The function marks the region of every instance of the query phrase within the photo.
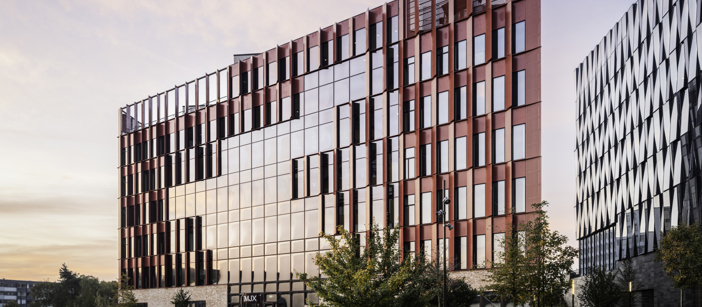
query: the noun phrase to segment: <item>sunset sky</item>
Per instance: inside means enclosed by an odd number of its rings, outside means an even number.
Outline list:
[[[40,1],[0,0],[0,167],[0,279],[56,280],[61,263],[82,274],[108,279],[117,278],[118,238],[118,185],[117,116],[118,108],[229,65],[234,53],[258,53],[383,4],[375,0],[346,0],[170,1]],[[554,227],[571,238],[571,244],[575,244],[574,192],[575,188],[575,116],[574,69],[628,9],[634,0],[542,0],[542,196],[552,204],[548,209]]]

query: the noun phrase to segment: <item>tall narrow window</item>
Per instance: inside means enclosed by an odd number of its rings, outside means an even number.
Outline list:
[[[493,183],[492,192],[493,192],[492,196],[493,206],[493,215],[505,215],[505,181],[497,181]]]
[[[485,105],[486,107],[485,96],[485,81],[481,81],[474,84],[473,98],[474,104],[474,116],[484,115],[486,111]]]
[[[322,193],[329,193],[333,192],[333,188],[334,182],[333,178],[334,172],[333,166],[334,158],[332,152],[328,152],[321,155],[321,181]]]
[[[455,43],[455,50],[454,54],[455,60],[454,62],[455,66],[455,70],[461,70],[467,68],[467,44],[466,40],[465,40]]]
[[[405,179],[410,179],[415,177],[415,152],[413,147],[411,148],[407,148],[405,149],[404,158],[404,165]]]
[[[304,74],[304,53],[305,52],[301,51],[296,53],[293,57],[293,76],[300,76]]]
[[[383,30],[382,21],[374,24],[370,25],[370,38],[369,36],[370,44],[370,50],[374,50],[383,46]]]
[[[473,217],[477,218],[481,217],[485,217],[486,200],[485,189],[485,184],[478,184],[474,185],[473,194]]]
[[[261,66],[254,70],[254,88],[252,89],[256,90],[260,89],[264,87],[264,68],[265,67]]]
[[[399,123],[400,123],[399,102],[399,95],[397,90],[388,94],[389,105],[388,116],[388,135],[392,136],[396,135],[400,132],[400,128]]]
[[[249,72],[242,72],[240,76],[241,76],[241,94],[245,94],[249,93],[249,80],[250,82],[249,76]]]
[[[416,225],[415,214],[415,196],[413,195],[407,195],[404,199],[404,224],[405,226],[409,226]]]
[[[392,17],[388,18],[387,37],[388,43],[391,44],[397,42],[399,39],[399,19],[397,15]]]
[[[407,85],[415,83],[415,62],[414,57],[409,57],[404,60],[404,72],[403,70],[404,78],[404,84]]]
[[[320,173],[319,156],[315,155],[307,156],[308,174],[308,196],[318,195],[321,191],[320,186]]]
[[[504,110],[505,106],[505,80],[504,76],[500,76],[493,79],[492,93],[493,107],[492,112]]]
[[[514,34],[513,32],[514,41],[513,39],[514,45],[514,53],[519,53],[525,51],[525,21],[517,22],[514,26]]]
[[[329,40],[331,41],[324,42],[322,43],[321,48],[321,66],[324,67],[331,65],[333,62],[333,47],[334,43],[333,40]]]
[[[456,214],[455,218],[460,220],[467,218],[467,187],[463,186],[465,187],[460,187],[456,188],[455,203],[455,210]]]
[[[512,137],[512,160],[517,160],[525,158],[525,124],[520,124],[522,125],[517,125],[513,126]]]
[[[319,46],[315,46],[308,49],[307,64],[308,62],[308,72],[310,72],[318,69],[319,67],[319,61],[320,57],[319,50]]]
[[[371,62],[371,94],[375,95],[381,93],[383,90],[383,54],[382,50],[378,50],[372,53]]]
[[[267,85],[270,86],[275,84],[278,80],[277,81],[278,73],[277,62],[271,62],[267,64],[267,71],[268,81]]]
[[[278,66],[279,70],[278,75],[279,73],[279,80],[284,81],[289,79],[290,77],[290,68],[289,61],[290,57],[285,57],[279,59],[279,64]]]
[[[293,176],[293,189],[292,198],[304,198],[304,159],[295,159],[292,166]]]
[[[444,46],[442,47],[438,47],[437,50],[438,54],[437,55],[437,75],[443,75],[448,73],[449,71],[449,66],[448,68],[449,62],[449,48],[448,46]]]
[[[431,175],[431,144],[424,144],[426,145],[421,145],[420,150],[420,176],[427,176]]]
[[[366,105],[365,100],[361,100],[353,103],[353,143],[364,143],[366,134],[365,127],[366,129]]]
[[[478,167],[485,165],[485,133],[478,133],[473,135],[473,151],[474,165]]]
[[[421,210],[421,224],[428,224],[432,223],[432,216],[434,215],[432,211],[432,193],[430,192],[423,192],[425,193],[421,193],[421,204],[420,202]]]
[[[437,162],[437,171],[440,173],[445,173],[449,171],[449,142],[448,140],[444,140],[439,142],[437,157],[438,157]]]
[[[525,193],[526,189],[525,185],[526,177],[520,178],[515,178],[513,182],[513,207],[516,213],[521,213],[525,212],[526,204],[526,197]]]
[[[459,269],[463,270],[467,269],[468,260],[468,256],[467,237],[463,236],[464,237],[455,237],[455,247],[454,251],[455,251],[454,255],[455,259],[455,269]],[[465,6],[465,1],[461,1]]]
[[[349,108],[348,104],[338,106],[338,147],[345,147],[350,145],[351,141],[351,133],[349,130],[351,125]]]
[[[359,55],[365,53],[366,49],[366,30],[367,29],[363,28],[362,29],[356,30],[354,34],[354,55]]]
[[[444,124],[449,122],[449,95],[448,91],[443,91],[445,92],[438,93],[438,101],[437,105],[438,111],[437,113],[438,117],[438,124]]]
[[[350,170],[350,157],[349,148],[346,148],[338,150],[337,155],[337,161],[338,159],[337,168],[337,182],[338,190],[343,191],[351,189]]]
[[[372,142],[370,148],[370,169],[371,185],[378,185],[383,183],[383,147],[383,141]]]
[[[399,87],[399,44],[395,44],[388,47],[387,56],[386,54],[387,62],[387,89],[395,89]]]
[[[337,38],[337,58],[341,61],[342,61],[349,58],[349,42],[350,38],[349,34],[347,34]]]
[[[520,70],[520,71],[513,73],[513,88],[512,93],[513,97],[513,101],[512,106],[521,106],[525,104],[525,70]]]
[[[383,109],[382,96],[376,96],[371,98],[371,105],[372,111],[370,115],[371,116],[370,123],[370,136],[373,140],[383,138]]]
[[[493,163],[500,163],[505,162],[504,155],[504,128],[494,130],[493,135],[493,144],[492,148],[493,156]]]
[[[354,231],[359,232],[366,231],[367,227],[366,226],[366,193],[364,189],[353,190],[354,194]]]
[[[484,63],[486,59],[485,58],[485,35],[483,34],[474,37],[473,52],[473,61],[474,65],[479,65]]]
[[[504,251],[505,235],[505,233],[494,233],[493,236],[493,252],[492,254],[493,260],[494,265],[498,265],[501,261],[500,260],[501,256]]]
[[[409,132],[414,130],[415,128],[415,105],[414,100],[412,100],[404,102],[403,115],[403,131],[405,132]]]
[[[432,75],[431,68],[431,52],[426,52],[421,54],[421,72],[420,70],[421,77],[421,81],[431,79]]]
[[[498,59],[505,57],[505,27],[494,30],[493,29],[492,46],[493,54],[493,58]]]
[[[361,145],[354,146],[355,154],[354,168],[355,168],[354,176],[355,180],[355,187],[359,188],[367,186],[366,157],[366,146],[363,144]]]
[[[456,88],[454,92],[454,98],[455,102],[454,109],[454,116],[455,120],[462,120],[467,119],[467,91],[466,86],[461,86],[463,87]]]
[[[473,264],[473,268],[481,268],[485,267],[485,258],[486,254],[485,243],[485,235],[474,235]]]
[[[425,96],[421,98],[420,103],[420,129],[428,128],[432,126],[431,119],[431,96]]]
[[[466,154],[467,146],[467,137],[462,137],[456,138],[455,143],[455,170],[462,170],[467,168],[467,152]]]
[[[232,97],[238,97],[240,94],[240,79],[239,75],[236,75],[231,78]],[[169,98],[169,109],[171,105],[170,102],[170,96]]]

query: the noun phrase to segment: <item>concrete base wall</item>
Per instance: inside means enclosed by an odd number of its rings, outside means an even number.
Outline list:
[[[228,292],[227,285],[212,285],[210,286],[188,287],[183,287],[184,290],[189,292],[193,301],[206,301],[206,305],[209,307],[227,307],[227,302]],[[138,303],[148,303],[148,307],[172,307],[171,301],[176,292],[182,288],[159,288],[157,289],[147,289],[135,290],[133,291]]]
[[[466,271],[453,271],[449,273],[452,277],[463,278],[471,287],[477,290],[482,289],[490,284],[490,283],[484,279],[487,279],[487,270],[470,270]]]

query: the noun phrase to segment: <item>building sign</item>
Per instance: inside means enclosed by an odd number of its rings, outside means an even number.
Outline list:
[[[264,298],[262,293],[245,293],[240,296],[240,302],[241,306],[248,307],[255,307],[264,306]]]

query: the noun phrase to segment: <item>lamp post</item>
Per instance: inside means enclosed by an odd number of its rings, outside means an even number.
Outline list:
[[[447,292],[447,275],[446,252],[446,228],[449,228],[449,230],[453,230],[454,226],[450,224],[447,220],[447,211],[443,210],[446,206],[450,204],[450,200],[448,196],[444,195],[445,191],[445,181],[444,179],[442,190],[442,200],[441,204],[442,204],[444,208],[437,210],[437,219],[441,218],[441,223],[443,223],[443,272],[443,287],[442,291],[443,301],[443,306],[446,307],[448,306]]]
[[[629,307],[633,306],[632,305],[632,281],[629,281]]]
[[[571,279],[571,286],[572,302],[571,307],[575,307],[574,302],[574,294],[575,290],[574,285],[574,279]]]

